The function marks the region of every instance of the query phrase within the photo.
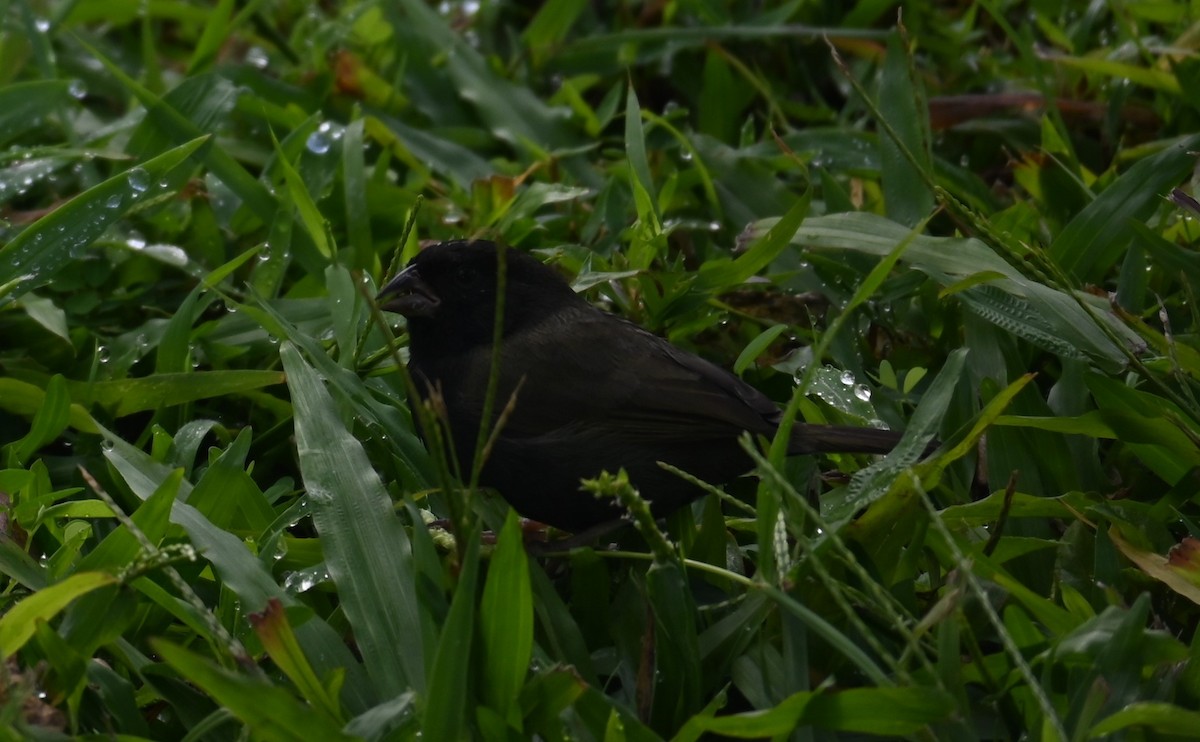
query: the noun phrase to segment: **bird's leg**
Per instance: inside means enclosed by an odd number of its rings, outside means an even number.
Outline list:
[[[551,541],[526,539],[526,551],[533,556],[543,556],[551,554],[564,554],[577,548],[594,544],[602,538],[630,524],[628,520],[619,517],[598,524],[587,529],[562,539]]]

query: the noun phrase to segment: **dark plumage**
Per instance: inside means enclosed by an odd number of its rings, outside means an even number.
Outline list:
[[[580,491],[580,480],[623,467],[658,515],[669,513],[702,494],[699,489],[656,465],[666,461],[710,483],[725,483],[748,471],[752,464],[737,441],[743,431],[772,437],[782,414],[772,400],[728,372],[624,320],[598,310],[576,294],[553,269],[514,249],[508,249],[503,342],[495,417],[524,376],[515,406],[481,474],[481,484],[495,488],[521,515],[570,531],[579,531],[619,516],[617,508]],[[410,339],[410,370],[422,395],[434,384],[441,386],[458,460],[467,468],[472,460],[490,368],[497,276],[497,247],[488,241],[454,241],[423,249],[378,295],[383,307],[407,316]],[[883,430],[796,424],[789,447],[789,453],[844,452],[886,453],[899,441],[899,433]]]

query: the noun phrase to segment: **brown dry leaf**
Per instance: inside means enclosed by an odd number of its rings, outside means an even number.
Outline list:
[[[1169,556],[1165,557],[1139,548],[1131,544],[1123,538],[1117,529],[1114,527],[1109,529],[1109,536],[1118,549],[1148,575],[1162,582],[1179,594],[1200,605],[1200,542],[1190,537],[1171,549]]]

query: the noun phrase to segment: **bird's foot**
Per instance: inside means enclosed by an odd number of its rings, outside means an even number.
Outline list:
[[[587,546],[595,546],[599,540],[625,526],[629,525],[629,521],[623,518],[617,518],[601,523],[579,532],[560,539],[549,540],[549,527],[539,524],[542,528],[539,539],[533,540],[527,537],[525,542],[527,553],[533,556],[564,555],[575,549]]]

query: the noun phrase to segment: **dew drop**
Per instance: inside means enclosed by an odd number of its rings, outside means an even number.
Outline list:
[[[129,185],[135,192],[140,193],[144,192],[149,188],[151,180],[149,173],[144,168],[136,167],[129,171],[127,177]]]
[[[323,155],[327,153],[331,147],[331,140],[326,132],[318,130],[310,134],[306,142],[306,148],[314,154]]]
[[[865,384],[858,384],[854,389],[854,396],[859,399],[865,402],[871,400],[871,391]]]
[[[121,207],[122,203],[122,198],[120,194],[112,194],[107,200],[105,204],[108,209],[117,209]]]
[[[70,82],[68,88],[68,93],[74,98],[80,100],[86,97],[88,91],[86,86],[83,81],[76,79]]]
[[[247,50],[245,58],[247,64],[260,70],[266,69],[269,64],[269,57],[266,51],[260,47],[254,46]]]
[[[854,375],[849,371],[843,371],[840,377],[840,380],[844,385],[849,386],[853,385],[855,381]]]

